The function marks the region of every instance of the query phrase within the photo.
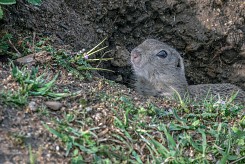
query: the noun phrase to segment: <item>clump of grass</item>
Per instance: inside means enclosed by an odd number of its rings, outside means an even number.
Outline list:
[[[65,68],[70,71],[78,77],[83,79],[86,78],[91,78],[91,70],[98,70],[111,71],[106,69],[91,66],[88,62],[104,61],[111,60],[111,58],[107,58],[95,59],[91,58],[91,56],[107,48],[107,46],[100,48],[99,47],[104,43],[105,39],[93,48],[87,52],[81,51],[73,54],[63,51],[58,51],[53,47],[49,43],[51,38],[42,38],[38,37],[36,33],[33,33],[33,37],[26,37],[22,39],[17,42],[18,48],[15,47],[10,40],[13,37],[10,35],[4,35],[7,36],[0,41],[0,46],[4,52],[8,52],[9,47],[8,43],[10,43],[14,50],[15,49],[19,56],[24,56],[29,54],[38,52],[42,51],[46,51],[52,54],[54,59],[54,63],[49,66],[61,66]],[[13,77],[19,85],[18,89],[14,91],[0,91],[2,96],[0,99],[3,103],[13,103],[18,105],[22,105],[26,104],[29,96],[41,96],[50,97],[55,99],[59,99],[65,97],[71,96],[77,93],[54,93],[51,88],[54,87],[56,81],[58,77],[58,74],[55,75],[52,80],[48,82],[45,80],[48,76],[44,73],[38,76],[38,67],[31,67],[31,70],[28,70],[26,66],[24,66],[20,69],[15,65],[11,62],[12,70],[12,75]]]
[[[1,91],[2,101],[5,103],[13,103],[19,105],[25,105],[29,96],[44,96],[53,98],[58,99],[72,95],[68,93],[56,93],[52,91],[52,88],[55,84],[56,79],[57,79],[59,74],[56,74],[51,81],[47,81],[46,79],[47,77],[45,73],[42,74],[38,76],[38,67],[34,67],[30,70],[28,70],[25,66],[20,69],[15,65],[11,62],[12,70],[12,76],[19,85],[17,89],[18,90]]]
[[[54,134],[66,145],[67,152],[73,151],[72,160],[79,159],[80,162],[97,162],[106,161],[110,163],[228,163],[243,163],[245,159],[244,127],[244,113],[242,113],[243,107],[238,105],[228,106],[217,105],[211,101],[203,101],[203,106],[196,106],[193,110],[193,106],[188,104],[160,109],[151,104],[144,107],[136,106],[130,98],[125,96],[119,97],[114,97],[103,93],[101,101],[105,102],[110,106],[105,117],[101,122],[107,122],[104,120],[112,120],[109,124],[97,126],[95,121],[89,111],[83,110],[82,113],[71,112],[73,118],[67,123],[68,118],[57,122],[53,129],[45,126],[50,132]],[[87,127],[86,134],[84,130],[80,131],[78,127],[82,128]],[[182,112],[183,107],[188,109],[188,112]],[[101,127],[106,126],[107,132]],[[83,138],[88,135],[87,140]],[[208,102],[213,104],[206,104]],[[83,145],[84,147],[78,146]]]
[[[47,66],[52,67],[62,67],[80,79],[91,79],[92,77],[91,71],[95,70],[98,71],[113,71],[108,69],[100,68],[99,66],[103,60],[104,61],[112,60],[114,58],[104,58],[105,55],[111,51],[104,52],[100,58],[91,57],[101,52],[107,48],[107,46],[100,48],[101,45],[105,42],[106,38],[96,45],[90,50],[86,51],[84,49],[77,52],[72,52],[68,50],[61,49],[57,49],[51,46],[52,39],[48,37],[43,37],[34,32],[32,37],[29,36],[25,37],[24,36],[18,40],[13,42],[14,38],[9,34],[5,34],[0,41],[0,53],[12,55],[9,57],[13,59],[31,54],[34,54],[38,52],[45,51],[52,55],[52,64]],[[10,48],[16,52],[9,52]],[[96,66],[96,62],[98,62],[97,64]]]
[[[105,39],[95,46],[90,50],[86,52],[84,49],[74,53],[68,52],[61,50],[60,50],[55,53],[54,52],[55,61],[58,65],[63,67],[70,72],[81,79],[90,78],[91,78],[91,72],[92,70],[103,71],[109,71],[113,72],[112,70],[101,68],[99,68],[100,63],[103,61],[106,61],[114,59],[112,58],[104,58],[104,55],[109,52],[109,51],[103,54],[101,58],[92,58],[90,57],[102,51],[108,47],[106,46],[99,48],[104,42],[105,42],[106,38]],[[98,61],[99,63],[96,65],[98,66],[93,66],[90,64]]]
[[[80,51],[75,55],[74,59],[73,63],[74,62],[81,65],[84,64],[84,60],[85,58],[86,62],[103,61],[106,61],[114,59],[112,58],[90,58],[91,55],[92,57],[92,55],[97,53],[105,49],[106,47],[107,49],[107,46],[100,48],[99,49],[100,44],[101,46],[107,38],[106,38],[100,42],[100,43],[95,46],[90,50],[87,52]],[[78,66],[77,68],[80,70],[96,70],[111,71],[111,70],[95,67],[92,67],[90,66],[90,67],[87,65],[83,66]],[[102,56],[104,56],[103,54]]]
[[[150,103],[144,106],[139,106],[134,103],[132,99],[126,96],[114,96],[99,92],[95,94],[91,94],[91,97],[99,101],[106,109],[96,106],[87,111],[88,100],[80,100],[82,109],[66,111],[62,117],[55,119],[52,127],[44,123],[44,127],[61,141],[66,150],[66,155],[71,158],[71,163],[176,163],[244,163],[245,159],[245,136],[244,131],[245,125],[244,106],[233,104],[234,97],[231,97],[227,102],[219,101],[215,101],[212,97],[204,99],[197,104],[188,100],[182,99],[177,92],[177,105],[160,108]],[[55,98],[60,98],[72,95],[67,93],[54,93],[52,89],[58,77],[58,73],[49,81],[46,80],[46,74],[39,75],[38,70],[36,67],[29,70],[25,67],[19,68],[12,64],[12,75],[19,85],[19,89],[15,92],[9,91],[8,94],[2,94],[0,99],[4,97],[7,101],[19,104],[25,104],[29,96],[45,96]],[[48,45],[45,40],[35,43],[23,42],[23,47],[27,47],[26,51],[21,51],[27,54],[36,52],[42,50],[46,50],[52,54],[55,62],[52,66],[61,66],[78,75],[90,76],[91,70],[104,70],[92,65],[91,62],[97,61],[110,60],[110,58],[96,59],[92,59],[91,56],[105,49],[106,47],[99,48],[103,41],[87,52],[83,51],[76,53],[70,53],[63,51],[57,51]],[[30,153],[30,162],[33,157]]]

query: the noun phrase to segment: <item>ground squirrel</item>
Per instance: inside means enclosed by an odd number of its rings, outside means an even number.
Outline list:
[[[220,84],[206,84],[192,85],[188,85],[185,75],[184,64],[183,60],[179,53],[173,48],[166,44],[154,39],[147,39],[141,44],[132,50],[131,55],[131,61],[136,77],[136,81],[135,86],[137,91],[142,94],[145,95],[171,97],[175,94],[175,90],[183,97],[187,93],[189,93],[190,97],[197,99],[202,99],[209,95],[224,98],[229,97],[234,94],[238,91],[238,96],[237,94],[236,100],[244,104],[245,100],[245,92],[237,86],[228,83]]]

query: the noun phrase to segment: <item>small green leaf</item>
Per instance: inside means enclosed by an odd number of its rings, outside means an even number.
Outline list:
[[[130,102],[125,96],[121,96],[123,97],[119,97],[121,98],[119,99],[125,103],[129,104]]]
[[[76,148],[73,152],[73,156],[77,156],[79,154],[79,150],[77,149]]]
[[[132,154],[136,160],[139,164],[143,164],[143,162],[141,160],[139,155],[134,151],[133,150]]]
[[[192,126],[196,127],[196,126],[200,125],[200,120],[197,120],[193,122],[192,125]]]
[[[0,0],[0,4],[5,5],[11,5],[16,3],[16,1],[14,0]]]
[[[72,158],[72,159],[71,163],[74,164],[76,164],[85,163],[82,156],[79,155],[79,156]]]
[[[42,0],[27,0],[30,4],[35,5],[41,5]]]
[[[4,18],[3,17],[3,11],[0,5],[0,19]]]
[[[71,142],[67,142],[66,145],[66,156],[68,156],[68,153],[69,155],[71,148],[72,150],[73,143]]]

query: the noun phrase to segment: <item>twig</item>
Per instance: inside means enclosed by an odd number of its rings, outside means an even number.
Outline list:
[[[31,48],[33,53],[35,53],[34,50],[35,52],[35,47],[34,49],[35,45],[36,32],[33,32],[32,46],[32,48]]]
[[[18,50],[13,44],[9,38],[8,41],[11,46],[18,54],[18,55],[22,55],[21,54]]]

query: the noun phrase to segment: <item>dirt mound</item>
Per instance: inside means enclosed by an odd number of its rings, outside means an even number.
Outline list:
[[[11,32],[25,30],[35,31],[47,35],[54,36],[56,44],[69,44],[73,46],[75,50],[80,50],[85,47],[90,48],[107,36],[109,48],[113,50],[109,55],[117,60],[106,66],[117,72],[109,75],[104,73],[105,77],[110,77],[116,79],[120,75],[123,83],[130,83],[129,77],[131,74],[129,63],[126,55],[134,47],[147,38],[154,38],[172,45],[181,52],[184,53],[187,77],[190,84],[227,82],[233,83],[245,89],[245,35],[245,4],[243,0],[234,1],[230,0],[223,1],[219,0],[207,1],[201,0],[197,1],[191,0],[169,0],[163,1],[159,0],[125,1],[112,0],[106,1],[76,0],[44,0],[41,6],[34,6],[27,4],[20,0],[16,5],[7,7],[5,11],[5,18],[3,27]]]

